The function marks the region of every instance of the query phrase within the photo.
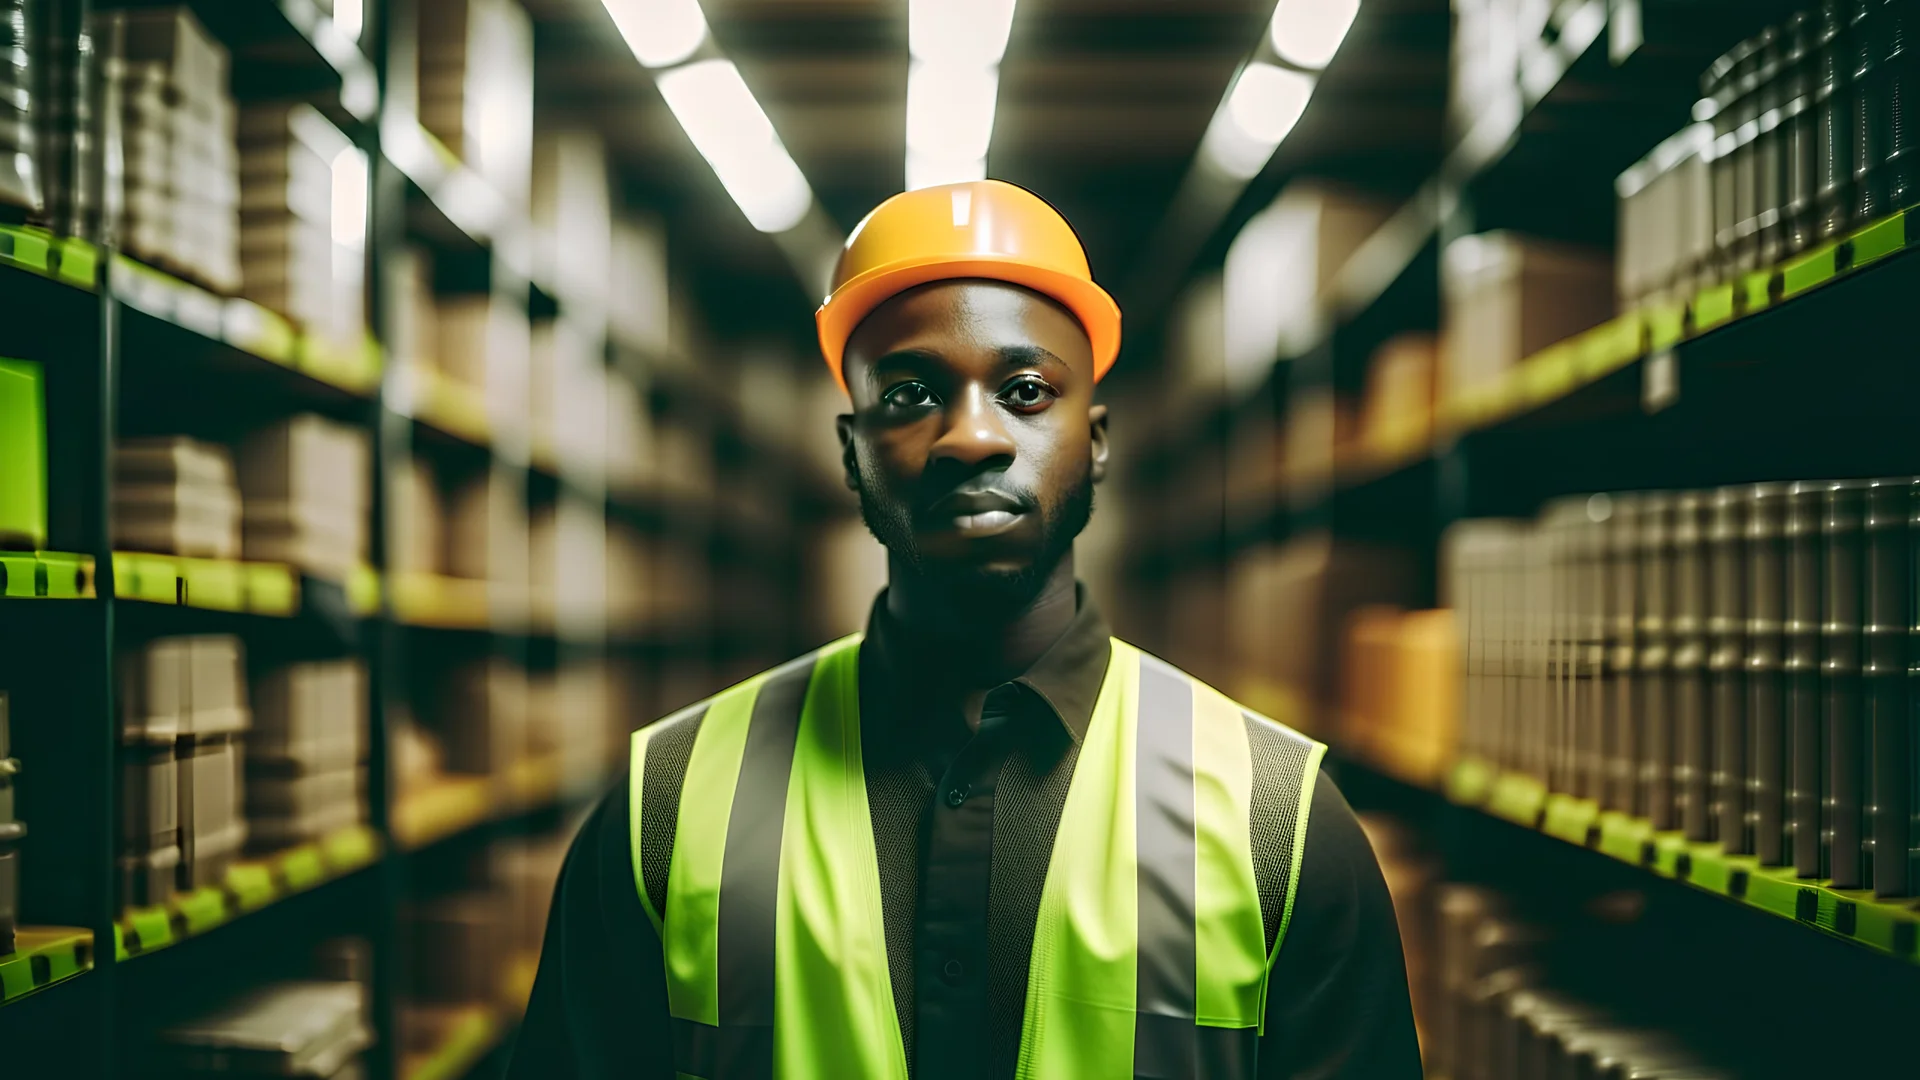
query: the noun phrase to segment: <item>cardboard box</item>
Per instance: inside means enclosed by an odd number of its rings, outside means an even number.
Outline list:
[[[181,854],[179,887],[190,890],[221,882],[246,843],[247,827],[241,812],[241,747],[234,738],[214,736],[183,740],[178,746]]]
[[[364,759],[367,746],[368,702],[365,669],[356,659],[296,663],[271,669],[253,684],[254,725],[249,741],[249,768],[298,774],[351,769]]]
[[[1446,248],[1442,260],[1444,365],[1441,382],[1442,397],[1451,400],[1497,382],[1528,356],[1610,319],[1615,314],[1613,264],[1607,255],[1503,231],[1460,237]]]

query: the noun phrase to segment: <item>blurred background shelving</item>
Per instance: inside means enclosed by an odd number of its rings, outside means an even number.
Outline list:
[[[1914,1071],[1905,1022],[1920,994],[1920,613],[1909,299],[1915,288],[1912,0],[1018,0],[194,0],[0,0],[1,109],[0,291],[0,1074],[139,1077],[242,1039],[277,1008],[330,1017],[309,1073],[423,1080],[500,1075],[529,992],[554,879],[571,834],[624,765],[629,730],[863,624],[886,568],[845,487],[832,421],[845,399],[819,369],[811,320],[837,243],[877,201],[942,169],[1024,183],[1063,209],[1127,315],[1125,355],[1105,384],[1115,455],[1076,565],[1118,633],[1333,746],[1331,770],[1368,827],[1396,900],[1429,1075],[1468,1080],[1604,1074],[1684,1079]],[[931,159],[912,21],[948,10],[1005,26],[978,160]],[[693,11],[700,26],[674,57],[668,22]]]

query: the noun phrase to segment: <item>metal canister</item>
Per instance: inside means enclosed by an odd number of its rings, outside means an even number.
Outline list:
[[[19,908],[20,878],[20,843],[25,834],[25,826],[15,819],[14,794],[14,779],[20,768],[20,763],[11,756],[10,738],[9,695],[0,690],[0,957],[14,952]]]
[[[1814,188],[1814,230],[1817,241],[1844,234],[1852,224],[1854,139],[1849,78],[1852,70],[1846,43],[1847,12],[1853,0],[1822,0],[1813,31],[1815,63],[1812,84],[1813,109],[1815,125]]]
[[[1709,566],[1709,595],[1707,624],[1710,727],[1712,745],[1710,787],[1716,835],[1728,852],[1751,855],[1754,840],[1748,822],[1747,778],[1748,740],[1745,669],[1747,637],[1745,519],[1749,502],[1747,489],[1729,486],[1713,493],[1707,535]]]
[[[1639,718],[1636,710],[1635,674],[1638,663],[1638,616],[1639,604],[1638,565],[1640,499],[1633,494],[1614,494],[1605,537],[1605,650],[1602,677],[1603,686],[1602,739],[1605,749],[1607,780],[1604,805],[1609,809],[1631,814],[1640,813],[1638,774]]]
[[[1790,256],[1813,245],[1815,233],[1813,211],[1816,150],[1816,129],[1813,101],[1814,52],[1812,46],[1814,21],[1807,12],[1790,15],[1781,31],[1780,107],[1781,111],[1781,257]]]
[[[1673,789],[1676,821],[1691,841],[1713,840],[1714,822],[1711,810],[1711,732],[1707,700],[1706,660],[1707,656],[1708,560],[1705,540],[1708,497],[1698,492],[1678,492],[1673,498],[1669,635],[1669,694],[1674,752]]]
[[[1603,798],[1607,773],[1604,727],[1605,704],[1603,676],[1606,648],[1607,531],[1613,511],[1613,500],[1602,493],[1582,500],[1582,515],[1576,522],[1572,539],[1575,589],[1575,614],[1573,636],[1573,675],[1574,739],[1578,764],[1575,795],[1597,801]]]
[[[1787,491],[1784,530],[1786,561],[1786,601],[1782,632],[1783,697],[1788,759],[1786,802],[1792,849],[1792,864],[1800,877],[1825,877],[1826,859],[1821,834],[1822,793],[1825,779],[1820,666],[1823,579],[1821,533],[1825,484],[1798,481]]]
[[[1916,148],[1911,111],[1906,97],[1916,89],[1914,66],[1917,56],[1908,39],[1915,13],[1914,0],[1882,0],[1882,41],[1885,47],[1881,64],[1886,138],[1885,149],[1887,202],[1890,209],[1906,207],[1920,197],[1920,177],[1916,177]]]
[[[1784,62],[1785,51],[1782,32],[1775,28],[1766,28],[1757,38],[1755,107],[1756,129],[1752,147],[1753,223],[1755,262],[1759,268],[1769,267],[1780,260],[1783,248],[1784,139],[1782,100],[1785,87]]]
[[[1909,503],[1915,481],[1905,478],[1875,480],[1868,485],[1865,508],[1866,577],[1863,664],[1861,670],[1868,780],[1866,852],[1866,875],[1877,896],[1904,897],[1913,889],[1906,855],[1910,845],[1911,792],[1907,774],[1912,751],[1907,680],[1908,631],[1913,619],[1909,559],[1910,540]]]
[[[1754,854],[1767,866],[1784,865],[1791,861],[1786,808],[1788,741],[1784,699],[1784,623],[1786,615],[1787,563],[1784,529],[1788,484],[1758,484],[1748,488],[1745,535],[1746,653],[1745,661],[1748,758],[1746,786]]]
[[[1859,481],[1841,481],[1827,484],[1821,530],[1824,576],[1821,631],[1822,726],[1826,735],[1827,776],[1822,802],[1822,829],[1827,849],[1828,874],[1835,887],[1853,889],[1866,887],[1863,859],[1863,814],[1866,784],[1863,713],[1861,695],[1864,556],[1863,524],[1866,483]]]
[[[1883,39],[1887,21],[1882,0],[1851,0],[1847,38],[1851,88],[1853,221],[1866,223],[1888,212],[1884,166],[1888,141],[1886,91],[1883,67],[1886,45]]]
[[[1639,740],[1636,769],[1639,778],[1640,812],[1660,831],[1676,827],[1674,788],[1675,749],[1671,673],[1672,642],[1670,637],[1673,599],[1673,496],[1656,491],[1642,496],[1639,511],[1638,592],[1637,629],[1638,647],[1634,683]]]

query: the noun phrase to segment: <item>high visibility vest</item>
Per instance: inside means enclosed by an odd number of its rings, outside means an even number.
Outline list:
[[[1291,863],[1279,933],[1267,950],[1250,833],[1251,757],[1243,708],[1197,680],[1117,639],[1067,793],[1036,920],[1017,1073],[1021,1080],[1102,1080],[1143,1077],[1252,1080],[1270,970],[1291,914],[1313,787],[1325,746],[1274,724],[1288,743],[1281,832]],[[677,1073],[700,1080],[908,1080],[889,971],[878,868],[861,756],[857,634],[726,691],[707,701],[685,770],[663,912],[654,909],[641,872],[643,787],[650,726],[632,737],[630,825],[636,886],[662,944]]]

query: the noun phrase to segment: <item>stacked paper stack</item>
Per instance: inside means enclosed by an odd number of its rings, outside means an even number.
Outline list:
[[[287,563],[320,577],[342,582],[356,566],[367,562],[370,512],[370,450],[364,430],[306,413],[278,423],[249,437],[241,448],[239,483],[244,496],[244,550],[249,559]]]
[[[107,12],[96,15],[95,40],[103,74],[101,109],[111,143],[117,136],[123,172],[105,177],[110,190],[104,205],[126,252],[225,294],[240,287],[238,228],[239,172],[235,140],[236,115],[228,78],[229,59],[225,48],[209,36],[189,9],[181,7]]]
[[[206,558],[238,558],[241,552],[240,497],[228,448],[179,436],[121,440],[114,449],[114,544],[120,548]]]
[[[13,777],[19,772],[19,761],[10,757],[9,696],[0,690],[0,957],[12,953],[18,917],[20,879],[19,844],[25,834],[25,826],[15,818],[15,797]]]
[[[357,186],[364,197],[365,174],[360,153],[339,130],[308,104],[267,104],[246,107],[240,117],[241,180],[242,295],[282,314],[340,349],[358,345],[364,327],[361,218],[348,213]]]
[[[514,205],[524,206],[528,198],[533,142],[533,30],[527,11],[515,0],[424,0],[419,9],[419,112],[421,124]]]
[[[244,690],[241,641],[229,635],[160,638],[122,655],[120,665],[123,807],[121,830],[123,905],[163,903],[178,888],[193,889],[219,883],[246,841],[246,824],[240,813],[241,738],[252,721]]]
[[[244,997],[206,1016],[162,1030],[158,1035],[167,1075],[191,1076],[302,1077],[317,1080],[355,1080],[364,1075],[360,1055],[374,1044],[374,1033],[366,1021],[365,987],[349,981],[298,981],[272,984],[250,990]]]
[[[247,810],[251,843],[256,849],[273,850],[305,842],[367,819],[364,761],[367,743],[367,692],[365,670],[357,659],[295,663],[270,672],[254,686],[255,721],[247,762]]]

